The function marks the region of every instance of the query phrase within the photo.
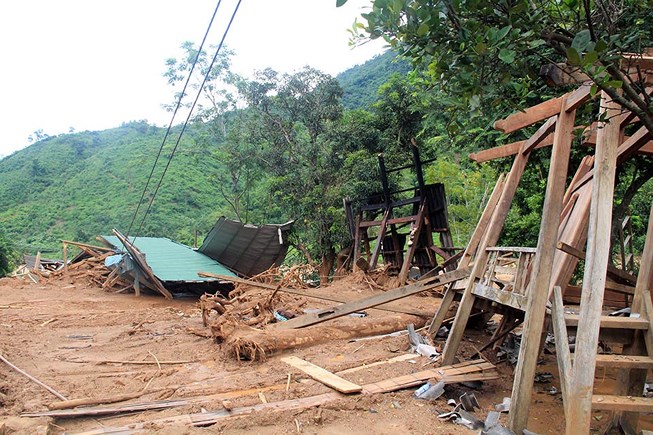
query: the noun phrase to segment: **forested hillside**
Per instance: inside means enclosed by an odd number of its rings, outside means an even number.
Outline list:
[[[59,239],[69,239],[86,242],[93,241],[95,236],[109,233],[113,227],[126,231],[131,221],[165,130],[149,125],[145,121],[129,123],[117,128],[98,132],[83,132],[50,137],[0,161],[0,222],[15,247],[22,252],[34,253],[38,250],[49,254],[60,249]],[[142,231],[189,242],[194,229],[206,230],[212,222],[224,212],[224,201],[215,191],[210,179],[218,167],[216,160],[202,158],[194,144],[193,135],[189,133],[182,142],[181,150],[174,159]]]
[[[383,54],[377,56],[361,65],[356,66],[341,73],[336,77],[343,89],[343,95],[342,102],[344,107],[348,109],[367,108],[376,101],[378,90],[393,74],[406,75],[411,69],[408,61],[402,58],[397,56],[395,52],[390,50]]]

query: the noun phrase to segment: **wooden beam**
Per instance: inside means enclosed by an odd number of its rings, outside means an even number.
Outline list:
[[[426,202],[423,200],[421,204],[416,218],[416,222],[414,230],[411,229],[411,233],[409,236],[409,246],[405,255],[401,269],[398,276],[399,283],[402,285],[406,284],[409,272],[412,266],[412,261],[418,245],[419,245],[419,240],[420,234],[424,229],[424,223],[426,206]],[[412,243],[410,243],[410,239],[412,236]]]
[[[617,164],[621,164],[628,159],[642,147],[648,143],[652,136],[650,131],[644,126],[642,126],[630,137],[622,143],[617,152]],[[599,135],[600,131],[596,134]]]
[[[553,321],[553,328],[555,340],[556,355],[558,366],[565,416],[567,416],[566,404],[567,404],[570,392],[570,377],[572,373],[572,367],[571,356],[567,333],[567,329],[564,317],[564,307],[562,299],[562,292],[560,286],[555,286],[554,291],[551,317]]]
[[[612,276],[621,280],[629,282],[633,284],[636,282],[636,278],[632,275],[627,272],[617,268],[609,263],[606,270],[608,274]],[[558,242],[556,246],[559,250],[575,257],[583,261],[586,257],[586,254],[582,251],[571,246],[566,243],[562,242]],[[608,288],[608,285],[606,284],[605,288]]]
[[[525,142],[520,150],[522,154],[531,152],[537,146],[544,141],[555,128],[556,123],[558,119],[557,115],[550,118],[527,140]]]
[[[295,356],[288,356],[280,360],[300,370],[315,380],[336,390],[345,394],[357,393],[362,391],[362,387],[344,379],[325,369]]]
[[[601,99],[600,119],[608,120],[598,132],[588,233],[588,239],[580,314],[580,323],[578,328],[570,398],[568,405],[569,415],[566,421],[566,433],[589,433],[591,420],[592,400],[592,391],[594,382],[597,346],[601,324],[601,310],[606,279],[606,271],[609,260],[612,213],[615,173],[617,162],[617,145],[620,139],[621,129],[618,121],[621,111],[620,106],[606,94],[602,92]]]
[[[583,84],[577,89],[569,94],[568,95],[563,106],[564,112],[570,112],[575,110],[587,101],[592,98],[590,92],[591,88],[591,84]]]
[[[373,251],[371,260],[369,264],[370,264],[371,269],[375,269],[377,267],[379,254],[380,254],[382,245],[387,229],[388,220],[391,214],[392,210],[389,206],[385,212],[379,229],[379,233],[376,240],[376,244]]]
[[[288,329],[301,328],[341,317],[354,312],[359,311],[416,294],[442,286],[448,283],[462,279],[468,276],[470,272],[470,268],[466,268],[445,273],[437,276],[429,280],[425,283],[419,282],[411,285],[405,286],[376,295],[340,305],[329,309],[321,310],[317,312],[305,314],[286,321],[273,324],[272,327],[280,329]]]
[[[522,334],[522,338],[512,391],[512,404],[519,404],[510,409],[508,426],[516,433],[522,433],[527,426],[536,366],[540,350],[540,344],[546,311],[546,302],[548,301],[559,226],[561,217],[575,118],[575,110],[567,111],[563,108],[560,112],[554,135],[554,141],[543,208],[536,255],[533,261],[531,279],[528,291],[528,300]],[[568,102],[568,98],[564,98],[561,107],[566,107]],[[576,92],[569,97],[576,96]]]
[[[524,110],[513,114],[504,119],[496,121],[494,124],[495,129],[507,134],[516,131],[520,129],[556,115],[561,111],[562,105],[563,97],[553,98]]]
[[[367,394],[384,393],[395,391],[416,386],[429,379],[443,380],[445,384],[477,380],[483,380],[496,379],[498,376],[495,366],[485,360],[479,359],[478,360],[468,361],[456,364],[425,370],[380,381],[363,386],[363,392]]]

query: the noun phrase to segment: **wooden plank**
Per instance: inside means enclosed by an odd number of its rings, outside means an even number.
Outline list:
[[[599,317],[600,323],[600,328],[611,329],[649,330],[649,325],[648,320],[643,318],[629,317],[607,316],[604,315]],[[579,325],[581,321],[580,318],[580,314],[569,313],[565,313],[564,316],[567,327],[575,327]]]
[[[376,295],[340,305],[329,309],[321,310],[317,312],[304,314],[284,322],[274,323],[271,327],[282,329],[289,329],[300,328],[320,323],[338,318],[354,312],[359,311],[416,294],[442,286],[448,283],[462,279],[468,276],[470,272],[470,268],[466,268],[445,273],[437,276],[423,283],[419,282],[411,285],[405,286]]]
[[[229,410],[225,409],[209,412],[203,412],[191,414],[185,414],[129,424],[121,427],[110,427],[104,426],[100,428],[77,434],[80,435],[123,434],[136,430],[150,429],[154,427],[172,426],[185,425],[197,427],[209,426],[222,421],[241,417],[261,412],[271,412],[288,411],[316,407],[343,397],[340,393],[331,392],[323,394],[296,399],[290,399],[277,402],[262,403],[254,405],[237,408],[233,408]]]
[[[617,147],[621,132],[619,117],[621,110],[620,106],[602,91],[599,119],[605,119],[609,122],[600,122],[601,127],[598,132],[588,232],[588,239],[580,311],[580,320],[576,338],[575,358],[571,386],[572,390],[568,406],[569,416],[566,420],[566,433],[588,433],[590,429],[592,405],[592,391],[594,383],[597,347],[602,320],[601,311],[611,246],[611,228],[615,173],[617,161]]]
[[[597,367],[626,368],[632,369],[633,368],[638,368],[653,369],[653,359],[649,356],[625,355],[615,355],[601,354],[596,356],[596,363]]]
[[[495,379],[499,377],[494,366],[490,363],[480,360],[468,361],[453,365],[424,370],[410,374],[400,376],[365,385],[363,387],[363,393],[370,394],[386,393],[416,386],[429,379],[443,380],[445,384],[449,383],[480,380]]]
[[[563,97],[554,98],[511,115],[504,119],[496,121],[494,124],[494,128],[504,133],[510,133],[558,114],[561,110],[562,106]]]
[[[280,360],[302,371],[315,380],[336,390],[345,394],[357,393],[362,391],[362,387],[344,379],[325,369],[295,356],[288,356]]]
[[[526,296],[505,291],[492,287],[478,283],[472,291],[475,295],[516,309],[522,311],[526,310],[527,300]]]
[[[572,373],[572,364],[566,325],[564,317],[564,307],[562,299],[562,292],[560,286],[555,286],[554,291],[552,309],[553,330],[555,339],[556,355],[560,378],[560,382],[563,399],[563,403],[565,415],[567,415],[566,403],[568,403],[570,391],[570,377]]]
[[[522,154],[526,153],[530,153],[538,145],[554,130],[558,118],[557,114],[547,120],[529,139],[525,141],[525,142],[520,150]]]
[[[591,398],[591,407],[596,410],[627,411],[640,413],[647,412],[653,412],[653,399],[649,398],[628,396],[594,395]]]
[[[537,248],[527,247],[504,247],[494,246],[486,247],[486,251],[490,252],[519,253],[529,253],[533,254],[537,252]]]
[[[510,409],[508,426],[516,433],[522,433],[527,426],[536,366],[540,351],[540,344],[546,312],[546,306],[549,296],[557,240],[561,217],[575,118],[575,112],[562,109],[559,115],[554,134],[554,141],[549,171],[536,254],[533,263],[533,270],[530,283],[526,292],[528,299],[523,327],[522,338],[511,397],[512,403],[520,405]],[[567,97],[562,102],[563,107],[567,105]]]

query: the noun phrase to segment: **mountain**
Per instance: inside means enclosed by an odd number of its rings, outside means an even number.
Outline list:
[[[58,251],[61,238],[83,242],[94,242],[94,237],[101,234],[110,234],[114,227],[126,232],[130,225],[165,131],[143,121],[127,123],[118,128],[101,131],[75,133],[51,137],[30,146],[0,161],[0,227],[19,251],[34,253],[39,250],[46,253]],[[224,202],[212,184],[211,176],[217,169],[217,162],[211,158],[203,158],[208,151],[195,146],[192,133],[185,135],[169,168],[140,234],[154,234],[192,243],[194,230],[198,229],[201,237],[225,210]],[[162,154],[159,169],[155,172],[148,192],[153,192],[172,148],[167,145]],[[140,224],[146,204],[141,209],[133,228],[134,233]]]
[[[342,103],[345,108],[350,109],[367,108],[376,101],[377,93],[380,86],[386,82],[391,75],[396,74],[406,75],[411,69],[409,62],[402,58],[392,51],[388,51],[383,54],[376,56],[361,65],[355,66],[337,75],[336,77],[344,91]]]

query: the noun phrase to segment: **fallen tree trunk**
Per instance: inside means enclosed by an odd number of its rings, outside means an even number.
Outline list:
[[[403,315],[386,316],[381,318],[367,318],[344,321],[336,325],[326,326],[316,326],[302,329],[246,330],[235,330],[226,341],[226,346],[238,359],[263,360],[268,356],[276,352],[291,349],[310,346],[331,341],[361,337],[385,334],[404,329],[411,323],[417,328],[424,326],[426,322],[422,317]]]

